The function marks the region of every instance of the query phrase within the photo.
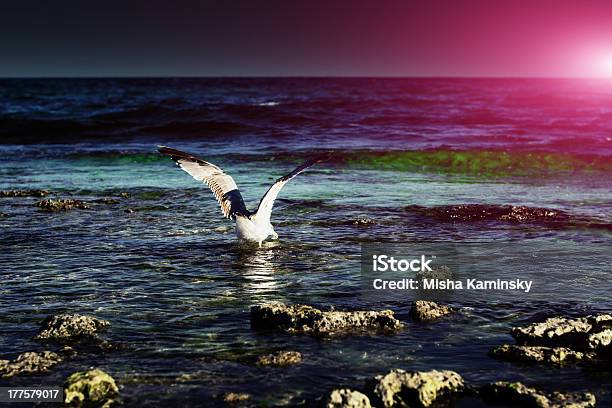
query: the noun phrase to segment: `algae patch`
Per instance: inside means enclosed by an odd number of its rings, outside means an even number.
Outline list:
[[[94,406],[108,407],[113,404],[114,398],[118,396],[119,391],[114,379],[107,373],[99,369],[94,369],[86,371],[74,373],[68,377],[64,385],[64,402],[69,405],[78,407],[95,405]]]

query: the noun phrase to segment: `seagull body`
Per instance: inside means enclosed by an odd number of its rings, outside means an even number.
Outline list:
[[[286,183],[309,167],[325,159],[319,156],[307,161],[288,174],[278,179],[267,191],[262,198],[257,209],[253,212],[247,209],[241,194],[232,177],[225,173],[218,167],[197,157],[182,151],[159,145],[159,152],[172,158],[180,168],[189,174],[195,179],[208,185],[219,203],[224,217],[235,221],[238,239],[258,243],[260,247],[263,241],[270,237],[278,240],[278,235],[271,224],[270,219],[275,199],[282,188]]]

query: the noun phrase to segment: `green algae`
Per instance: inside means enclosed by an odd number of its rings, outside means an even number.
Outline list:
[[[108,165],[124,165],[133,163],[137,164],[156,163],[160,163],[168,159],[156,153],[117,152],[103,152],[99,153],[71,154],[69,157],[73,158],[78,164],[83,165],[103,166]]]
[[[540,176],[578,172],[612,172],[612,163],[604,157],[594,156],[579,156],[557,153],[523,152],[491,151],[479,151],[428,150],[426,151],[404,151],[377,153],[373,152],[357,152],[343,155],[340,159],[347,167],[358,169],[366,169],[454,174],[475,175],[494,177],[525,176],[536,175]]]
[[[106,407],[112,405],[115,397],[117,396],[119,391],[114,379],[105,372],[99,369],[92,369],[92,370],[74,373],[68,377],[64,386],[65,398],[65,404],[72,406],[95,406]]]

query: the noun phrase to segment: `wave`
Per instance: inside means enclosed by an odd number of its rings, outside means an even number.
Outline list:
[[[612,155],[610,116],[610,96],[592,85],[576,82],[508,80],[332,78],[255,79],[155,79],[114,79],[0,80],[0,143],[16,144],[100,142],[163,138],[182,140],[246,137],[259,140],[289,141],[313,146],[323,144],[422,150],[427,148],[465,150],[536,148],[556,152],[569,152]]]

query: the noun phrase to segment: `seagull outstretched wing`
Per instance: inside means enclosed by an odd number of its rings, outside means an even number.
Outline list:
[[[260,220],[269,222],[270,220],[272,209],[275,201],[280,191],[287,182],[308,168],[317,163],[327,160],[332,154],[328,154],[315,157],[308,160],[286,175],[277,179],[275,183],[269,188],[262,198],[256,211],[255,212],[255,216]]]
[[[219,203],[224,216],[231,219],[235,219],[236,215],[250,216],[250,212],[246,208],[244,201],[238,188],[232,177],[225,173],[218,167],[195,156],[178,150],[163,146],[159,146],[159,152],[169,156],[185,171],[197,180],[203,182],[209,186]]]

